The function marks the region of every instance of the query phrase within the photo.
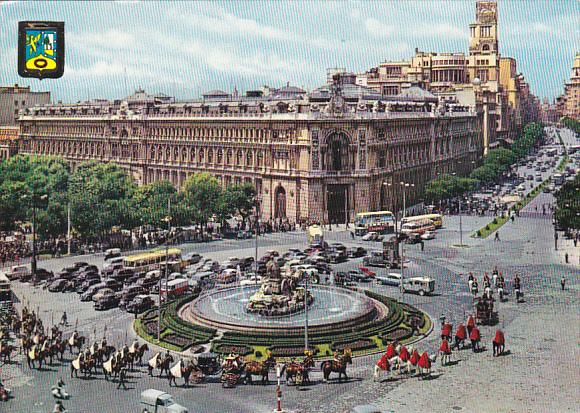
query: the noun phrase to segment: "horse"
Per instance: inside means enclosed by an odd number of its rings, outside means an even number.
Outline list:
[[[176,378],[178,377],[183,378],[184,382],[183,387],[188,386],[192,372],[201,373],[201,370],[190,360],[186,365],[180,360],[173,368],[169,369],[167,375],[169,382],[169,386],[172,386],[172,382],[177,387]]]
[[[64,357],[64,353],[66,349],[66,342],[67,341],[63,340],[56,339],[50,347],[49,349],[49,353],[48,353],[51,360],[51,365],[52,363],[52,359],[53,357],[58,355],[58,356],[59,361],[62,361]]]
[[[245,376],[245,383],[252,383],[252,375],[261,376],[261,380],[262,384],[267,384],[269,381],[269,372],[276,364],[275,357],[271,356],[263,362],[254,361],[249,363],[245,364],[244,368]]]
[[[82,357],[79,355],[77,358],[71,362],[70,375],[71,379],[73,375],[78,378],[78,371],[80,371],[85,375],[83,377],[92,376],[92,370],[96,368],[96,364],[94,359],[91,355]]]
[[[397,369],[399,370],[399,375],[401,372],[401,365],[398,354],[397,356],[392,357],[386,361],[383,366],[380,366],[382,360],[380,360],[375,364],[373,377],[374,381],[378,381],[380,379],[380,375],[381,371],[387,372],[387,375]]]
[[[36,344],[32,346],[32,347],[29,351],[25,352],[26,360],[27,358],[27,363],[29,368],[34,368],[35,361],[38,361],[38,369],[41,370],[43,362],[46,356],[45,352],[40,350]]]
[[[108,381],[109,377],[114,378],[118,375],[122,367],[122,363],[116,355],[112,355],[106,363],[105,361],[102,365],[103,373],[106,381]]]
[[[86,337],[80,335],[75,331],[71,337],[69,338],[68,343],[71,354],[75,354],[73,352],[73,347],[78,349],[79,354],[86,341]]]
[[[346,369],[348,364],[352,364],[352,359],[351,354],[347,353],[340,358],[340,360],[335,360],[323,361],[320,366],[323,373],[323,378],[324,382],[327,382],[331,373],[338,373],[339,377],[338,378],[339,382],[342,382],[342,378],[343,374],[347,381],[348,377],[346,373]]]
[[[139,366],[142,366],[143,359],[145,352],[149,350],[147,343],[145,343],[140,346],[138,346],[135,352],[134,359],[135,363],[136,361]]]
[[[164,371],[168,373],[169,375],[169,365],[174,362],[174,357],[170,354],[160,360],[158,364],[158,367],[160,370],[159,378],[160,377],[162,376]]]

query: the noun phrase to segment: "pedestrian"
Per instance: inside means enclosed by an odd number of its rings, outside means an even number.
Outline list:
[[[355,238],[355,236],[354,231],[350,231],[351,239],[354,240]]]
[[[500,241],[499,231],[496,231],[494,239],[494,241]]]
[[[567,251],[565,254],[565,261],[568,265],[569,261],[569,255]]]
[[[565,276],[562,276],[561,281],[561,290],[564,291],[565,289],[566,280]]]
[[[420,244],[421,246],[421,250],[423,253],[424,249],[424,242],[422,239]]]
[[[126,384],[126,379],[127,371],[125,367],[122,367],[119,373],[119,381],[117,387],[118,390],[121,386],[126,390],[127,389]]]

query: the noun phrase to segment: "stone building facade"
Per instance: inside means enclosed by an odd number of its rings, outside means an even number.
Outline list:
[[[217,91],[201,100],[175,103],[147,95],[142,90],[122,101],[96,101],[77,104],[41,106],[21,111],[21,153],[62,156],[72,163],[93,159],[121,164],[141,185],[165,179],[180,187],[191,173],[210,172],[225,186],[249,182],[257,188],[261,204],[261,214],[264,219],[286,219],[291,222],[314,221],[342,223],[353,220],[356,212],[401,208],[402,196],[397,187],[384,184],[403,181],[416,184],[408,194],[408,205],[420,201],[425,183],[439,174],[452,172],[467,173],[482,156],[481,116],[474,108],[451,103],[443,104],[429,92],[404,95],[385,100],[372,89],[355,85],[353,74],[336,74],[331,82],[309,93],[289,86],[268,97],[233,97]]]
[[[0,125],[4,125],[15,126],[17,123],[18,115],[20,110],[26,108],[50,103],[51,97],[50,92],[37,92],[31,91],[29,86],[20,86],[16,84],[12,86],[0,86]]]
[[[575,56],[569,81],[566,82],[564,86],[564,93],[558,97],[556,105],[557,105],[557,110],[560,116],[565,116],[573,119],[580,120],[580,51]]]
[[[0,161],[10,158],[18,153],[18,149],[19,129],[17,126],[0,126]]]

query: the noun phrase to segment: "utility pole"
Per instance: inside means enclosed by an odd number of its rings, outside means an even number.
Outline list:
[[[31,272],[32,280],[35,280],[36,276],[37,265],[36,252],[37,252],[36,247],[36,194],[33,188],[32,197],[32,230],[33,240],[32,251]]]
[[[462,218],[462,210],[461,212],[462,200],[460,196],[458,207],[459,217],[460,235],[460,245],[462,248],[463,244],[463,237]]]
[[[306,273],[305,282],[305,295],[304,299],[305,311],[305,328],[304,332],[305,332],[304,338],[305,342],[305,350],[309,350],[308,335],[308,283],[310,275]]]
[[[404,285],[403,287],[404,279],[404,266],[405,262],[404,255],[404,242],[401,242],[401,274],[400,291],[402,296],[404,292]],[[401,224],[402,228],[402,224],[405,217],[406,205],[406,190],[405,185],[409,185],[402,182],[400,184],[402,188],[403,194],[403,206]]]
[[[171,219],[170,215],[171,209],[171,202],[169,197],[168,200],[168,214],[166,218],[168,229],[165,242],[165,269],[164,273],[166,297],[168,294],[168,290],[167,286],[168,278],[168,264],[169,256],[168,258],[169,243],[169,239],[171,226],[170,225]],[[158,311],[157,334],[157,339],[160,343],[161,319],[162,295],[161,293],[162,281],[161,283],[162,277],[159,277],[159,306]]]
[[[67,255],[69,255],[70,257],[71,251],[71,210],[70,201],[67,205]]]
[[[258,271],[258,247],[259,225],[259,201],[256,196],[255,209],[255,254],[254,269],[255,283],[257,286],[258,282],[258,277],[257,279]]]

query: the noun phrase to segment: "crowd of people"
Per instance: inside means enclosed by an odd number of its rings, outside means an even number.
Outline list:
[[[30,248],[28,242],[26,242],[22,233],[8,233],[2,232],[0,235],[0,260],[2,267],[8,266],[19,263],[24,258],[30,254]]]

